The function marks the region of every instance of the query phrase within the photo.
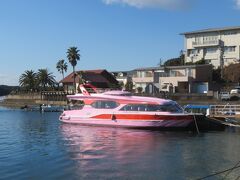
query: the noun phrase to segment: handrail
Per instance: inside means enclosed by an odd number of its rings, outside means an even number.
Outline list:
[[[223,105],[211,105],[210,108],[210,116],[217,115],[232,115],[237,114],[239,113],[240,115],[240,105],[232,105],[228,103],[229,104]]]

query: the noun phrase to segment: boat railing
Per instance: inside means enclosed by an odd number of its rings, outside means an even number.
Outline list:
[[[237,114],[240,114],[240,105],[232,105],[228,103],[229,104],[223,105],[211,105],[209,109],[210,116],[233,116]]]

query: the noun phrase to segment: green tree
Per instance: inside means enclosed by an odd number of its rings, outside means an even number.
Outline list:
[[[121,80],[119,83],[120,88],[123,89],[124,88],[124,84]]]
[[[223,73],[223,77],[225,81],[230,82],[236,83],[240,83],[240,63],[234,63],[236,64],[231,64],[225,67],[224,66]]]
[[[213,69],[212,76],[212,80],[218,83],[223,83],[224,81],[225,80],[221,78],[221,71],[220,67],[216,69]]]
[[[167,60],[164,64],[164,66],[180,66],[181,65],[181,61],[180,58],[174,58]]]
[[[138,93],[142,93],[143,89],[142,87],[137,87],[137,91]]]
[[[131,92],[132,92],[133,88],[133,82],[131,81],[127,81],[127,83],[125,85],[125,90]]]
[[[46,90],[46,87],[54,87],[55,83],[56,85],[56,80],[54,78],[56,77],[53,75],[54,74],[50,72],[46,69],[39,69],[37,74],[37,78],[39,87],[41,87],[41,89]]]
[[[68,66],[64,59],[62,59],[58,61],[56,65],[57,70],[62,74],[64,80],[64,72],[66,72],[68,67]]]
[[[185,56],[183,52],[184,51],[180,51],[180,53],[179,57],[170,59],[165,62],[164,65],[165,66],[179,66],[184,65],[184,62]]]
[[[19,81],[20,86],[24,88],[29,91],[30,90],[35,90],[37,85],[37,74],[32,70],[27,70],[20,76]]]
[[[76,79],[75,68],[76,64],[77,66],[77,61],[80,60],[80,56],[79,51],[77,48],[78,47],[70,47],[67,51],[67,57],[69,61],[70,64],[72,65],[73,69],[74,87],[74,92],[76,89],[76,82],[75,77]]]

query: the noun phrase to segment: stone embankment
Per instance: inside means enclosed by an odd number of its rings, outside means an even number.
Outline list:
[[[54,101],[46,100],[42,99],[41,95],[37,94],[22,94],[20,95],[8,95],[4,100],[0,102],[0,106],[4,106],[9,107],[18,108],[26,106],[45,104],[54,105],[58,105],[63,106],[67,104],[67,102],[65,101]]]

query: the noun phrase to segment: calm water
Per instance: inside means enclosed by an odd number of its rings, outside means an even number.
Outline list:
[[[62,124],[58,120],[59,113],[47,113],[41,114],[37,112],[26,112],[18,110],[9,110],[1,108],[0,113],[0,179],[196,179],[218,171],[233,167],[240,159],[240,130],[232,128],[230,128],[223,132],[214,132],[204,133],[197,135],[190,132],[163,132],[125,129],[92,127]],[[240,169],[236,169],[227,176],[227,179],[236,179],[240,174]],[[209,179],[222,179],[223,175]]]

